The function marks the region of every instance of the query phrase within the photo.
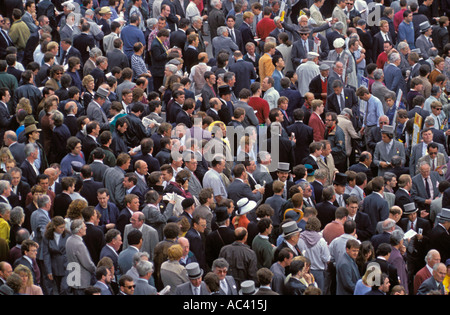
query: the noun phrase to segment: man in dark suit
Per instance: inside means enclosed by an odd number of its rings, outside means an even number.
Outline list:
[[[223,246],[231,244],[235,241],[235,237],[233,229],[229,228],[230,220],[230,216],[227,211],[226,207],[219,207],[214,210],[215,216],[215,221],[217,225],[219,225],[218,229],[211,232],[206,236],[205,251],[206,249],[206,261],[209,267],[212,267],[214,260],[218,258],[220,251]]]
[[[425,209],[429,213],[431,201],[440,196],[440,193],[438,189],[438,185],[441,180],[437,172],[430,172],[430,165],[426,162],[422,162],[419,166],[419,174],[413,177],[412,180],[411,195],[414,201],[420,209]]]
[[[206,227],[206,219],[201,217],[197,215],[192,220],[191,228],[188,231],[185,236],[189,241],[190,246],[190,250],[194,253],[200,266],[204,271],[209,270],[206,260],[205,245],[204,237],[205,239],[204,231]]]
[[[181,49],[183,56],[185,52],[185,45],[187,41],[187,37],[186,32],[189,26],[189,20],[185,18],[181,18],[179,22],[177,31],[171,32],[169,40],[170,46],[171,48],[175,46]]]
[[[291,57],[294,68],[295,69],[302,63],[307,61],[307,57],[308,53],[314,51],[314,40],[309,37],[310,32],[309,28],[300,28],[299,32],[302,38],[296,41],[292,45]],[[306,46],[306,51],[305,49]]]
[[[256,202],[259,203],[262,199],[264,191],[264,187],[259,189],[260,190],[252,191],[250,187],[246,182],[248,175],[246,172],[245,166],[242,164],[237,164],[233,169],[233,174],[235,179],[227,188],[228,198],[232,199],[236,205],[243,197]]]
[[[373,176],[372,172],[370,167],[372,163],[372,155],[371,153],[367,151],[362,151],[359,158],[359,163],[351,165],[349,168],[349,170],[356,172],[356,173],[361,172],[365,173],[367,177],[368,182],[372,180]]]
[[[32,143],[28,143],[25,147],[25,152],[26,158],[20,166],[20,168],[22,171],[22,176],[27,183],[32,187],[36,184],[37,184],[37,177],[39,174],[39,170],[35,169],[37,168],[32,165],[34,165],[34,161],[38,158],[39,153],[39,149],[37,145]]]
[[[373,46],[372,55],[372,60],[375,62],[380,54],[381,53],[383,52],[383,48],[384,42],[389,41],[390,43],[394,43],[394,42],[391,35],[389,31],[389,24],[385,22],[383,23],[384,27],[383,28],[380,24],[380,32],[376,33],[373,37],[373,43],[372,48]],[[387,27],[387,32],[385,33],[384,31]]]
[[[432,291],[436,291],[440,292],[441,296],[446,294],[445,289],[443,283],[442,283],[445,278],[447,268],[445,263],[437,263],[437,264],[433,269],[433,273],[431,277],[427,279],[423,282],[422,283],[418,289],[417,294],[418,295],[426,295]]]
[[[62,191],[63,192],[57,195],[56,196],[54,202],[54,215],[56,216],[60,216],[64,218],[66,216],[68,208],[72,201],[72,199],[70,196],[75,190],[75,185],[76,181],[74,177],[65,177],[61,179]]]
[[[193,125],[193,121],[192,123],[191,117],[195,109],[195,107],[194,100],[190,99],[187,99],[184,103],[181,111],[178,112],[175,123],[178,125],[178,124],[183,123],[187,128],[191,128]]]
[[[254,44],[255,46],[257,45],[254,39],[254,36],[252,31],[251,26],[253,23],[254,18],[253,14],[247,13],[245,12],[243,17],[243,21],[240,26],[239,28],[240,34],[241,32],[242,39],[245,44],[249,43],[249,42]]]
[[[325,226],[331,222],[335,219],[335,214],[337,207],[333,204],[335,200],[335,192],[334,187],[328,186],[323,189],[322,194],[322,202],[316,204],[316,208],[318,212],[317,218],[321,221],[321,226]]]
[[[148,172],[151,173],[154,171],[159,171],[160,169],[160,164],[158,160],[153,156],[154,142],[152,138],[145,138],[140,141],[141,148],[141,152],[133,157],[131,161],[132,170],[134,166],[136,162],[136,161],[141,160],[147,163],[148,168]]]
[[[92,121],[86,125],[86,131],[87,135],[82,143],[82,150],[85,156],[86,160],[90,157],[92,151],[97,148],[101,146],[100,145],[97,141],[97,139],[100,133],[100,126],[98,122],[94,121]]]
[[[305,101],[304,97],[301,95],[299,91],[290,87],[291,82],[288,77],[283,77],[280,81],[281,86],[282,90],[279,93],[280,97],[283,96],[287,97],[289,100],[289,102],[287,110],[286,110],[288,117],[292,117],[296,108],[301,108]],[[304,123],[307,124],[306,120]]]
[[[96,265],[100,259],[100,254],[103,248],[106,244],[105,238],[102,230],[98,227],[93,224],[97,219],[97,214],[94,207],[87,207],[82,210],[82,215],[86,225],[86,233],[83,237],[83,240],[90,254],[92,260]]]
[[[344,108],[348,108],[352,110],[354,117],[356,112],[358,108],[359,101],[354,90],[350,88],[344,88],[344,83],[339,80],[335,80],[332,85],[333,93],[327,97],[326,106],[327,104],[327,112],[329,111],[334,112],[339,115]]]
[[[61,40],[61,48],[62,52],[59,64],[65,66],[67,63],[70,57],[78,57],[81,62],[82,58],[80,51],[76,48],[72,46],[72,41],[70,38],[66,38]]]
[[[89,206],[96,206],[98,203],[97,193],[98,189],[102,188],[104,187],[102,182],[100,181],[95,181],[92,177],[93,174],[90,165],[84,165],[81,170],[81,177],[83,180],[83,186],[80,192],[80,195],[86,199],[88,203]]]
[[[110,72],[113,67],[118,66],[122,69],[126,68],[130,66],[128,58],[123,51],[123,41],[119,38],[114,40],[113,45],[114,45],[114,49],[106,52],[106,56],[108,59],[108,72]]]
[[[384,199],[383,195],[384,187],[384,181],[382,177],[378,177],[372,180],[372,188],[373,192],[363,200],[362,212],[367,213],[369,215],[372,226],[372,230],[375,231],[377,223],[384,220],[388,218],[389,214],[389,207],[388,202]]]
[[[392,246],[388,243],[381,243],[375,251],[376,257],[373,261],[377,263],[380,267],[381,271],[382,272],[389,276],[389,281],[393,287],[399,284],[397,268],[392,264],[388,261],[388,259],[392,251]]]
[[[84,23],[81,27],[81,33],[78,35],[74,36],[73,42],[73,46],[81,53],[82,63],[84,65],[86,61],[89,57],[89,51],[96,46],[96,43],[94,38],[90,33],[90,24],[88,23]]]
[[[450,223],[450,209],[443,208],[441,212],[437,217],[438,224],[430,231],[429,236],[429,244],[430,248],[436,249],[440,253],[441,257],[441,261],[446,261],[450,256],[450,237],[449,233]]]
[[[395,193],[395,205],[399,206],[404,212],[405,210],[405,205],[408,204],[413,203],[414,201],[411,196],[410,191],[412,187],[412,181],[410,175],[406,174],[402,174],[398,179],[398,188],[396,192]]]
[[[237,50],[233,54],[235,61],[233,64],[229,65],[229,71],[234,73],[236,78],[238,78],[235,83],[233,90],[235,95],[239,96],[240,91],[245,88],[250,90],[251,80],[256,80],[257,76],[254,67],[252,63],[244,60],[242,51]]]
[[[226,19],[226,25],[228,29],[228,35],[238,47],[240,51],[244,51],[246,42],[244,42],[240,30],[236,29],[235,26],[236,22],[235,21],[235,16],[231,15],[228,15]]]
[[[200,41],[199,39],[199,35],[195,34],[196,33],[191,33],[188,37],[187,39],[188,47],[185,49],[183,58],[184,62],[185,70],[189,73],[191,72],[191,68],[199,63],[198,57],[199,55],[198,46]]]
[[[301,161],[310,154],[310,145],[313,141],[313,129],[305,124],[303,123],[304,113],[302,109],[298,108],[294,110],[293,115],[295,121],[292,125],[288,126],[286,130],[289,135],[294,134],[296,139],[303,139],[300,141],[296,142],[294,151],[297,161]]]

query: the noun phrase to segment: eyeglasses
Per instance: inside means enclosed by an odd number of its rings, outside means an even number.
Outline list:
[[[437,152],[430,152],[428,153],[431,157],[431,155],[436,155],[439,153]]]
[[[126,288],[130,290],[130,289],[134,289],[136,286],[137,285],[133,285],[129,286],[126,286]]]
[[[63,75],[63,72],[58,72],[55,74],[59,75]]]
[[[436,110],[441,111],[443,109],[441,108],[436,108]]]
[[[384,124],[388,124],[388,122],[386,122],[382,121],[384,122],[379,122],[380,125]]]

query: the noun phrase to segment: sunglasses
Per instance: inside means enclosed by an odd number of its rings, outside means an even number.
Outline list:
[[[136,285],[132,285],[130,286],[126,286],[127,289],[131,289],[136,287]]]

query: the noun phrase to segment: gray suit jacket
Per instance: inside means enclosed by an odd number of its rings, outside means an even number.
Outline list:
[[[203,189],[202,185],[200,181],[195,175],[191,173],[191,175],[189,179],[189,183],[188,192],[190,193],[198,199],[200,191]],[[185,166],[185,170],[187,170],[190,172],[186,167]]]
[[[136,280],[136,285],[134,293],[134,295],[157,295],[157,291],[155,287],[151,286],[146,279],[142,279],[140,278]]]
[[[117,166],[113,168],[109,168],[105,171],[103,181],[104,187],[108,189],[111,198],[111,202],[115,203],[119,209],[124,207],[123,203],[126,192],[125,188],[123,186],[123,180],[125,173],[120,167]]]
[[[193,216],[199,215],[206,219],[207,225],[204,234],[207,235],[211,232],[212,228],[211,227],[213,216],[211,209],[204,205],[199,205],[201,206],[196,207],[193,213]]]
[[[191,282],[187,282],[177,286],[175,293],[175,295],[194,295],[192,288]],[[210,295],[210,294],[205,283],[203,281],[201,284],[200,295]]]
[[[38,261],[43,259],[43,254],[41,248],[42,248],[43,238],[44,233],[46,229],[47,224],[51,221],[50,220],[48,212],[42,209],[37,209],[32,213],[30,221],[31,225],[32,232],[34,233],[34,237],[33,240],[39,244],[38,252],[37,257]]]
[[[390,90],[381,82],[377,81],[374,81],[373,85],[372,83],[372,94],[380,100],[383,106],[384,112],[386,113],[388,109],[388,108],[385,101],[385,97]]]
[[[406,158],[403,144],[393,139],[393,143],[389,152],[386,151],[386,144],[382,141],[378,142],[375,149],[373,160],[374,164],[378,167],[378,176],[383,176],[385,172],[390,172],[392,169],[391,165],[385,168],[380,167],[380,162],[390,162],[393,156],[396,155],[400,156],[402,160],[402,165],[405,165]]]
[[[251,126],[249,125],[256,126],[257,126],[259,122],[258,119],[255,114],[254,110],[251,106],[244,102],[240,101],[237,102],[233,104],[235,109],[239,107],[242,107],[245,111],[245,118],[243,122],[244,127]]]
[[[66,271],[67,264],[66,249],[66,244],[69,237],[69,233],[67,233],[65,237],[60,238],[59,244],[56,243],[55,239],[51,240],[44,237],[41,250],[42,252],[44,262],[45,270],[41,270],[45,275],[49,274],[53,274],[53,276],[64,276]]]
[[[109,122],[107,116],[102,108],[100,108],[98,104],[94,103],[94,101],[91,101],[88,106],[87,111],[87,115],[91,121],[93,120],[97,121],[100,125],[101,129],[104,129],[109,130]]]
[[[409,164],[410,168],[410,173],[411,177],[413,177],[419,172],[416,172],[416,168],[418,167],[418,163],[419,159],[423,157],[423,143],[418,143],[412,147],[411,152],[410,160]],[[444,154],[445,159],[445,163],[449,162],[448,161],[448,156],[446,151],[443,145],[439,143],[435,143],[438,145],[438,152]]]
[[[424,209],[424,203],[427,198],[425,184],[422,175],[418,174],[412,178],[411,196],[417,205],[420,209]],[[440,179],[439,175],[435,172],[430,172],[430,176],[432,184],[433,196],[431,196],[431,199],[435,199],[435,198],[440,196],[438,188],[439,183],[441,179]]]
[[[143,242],[142,246],[140,250],[142,252],[147,252],[150,256],[149,260],[153,261],[154,257],[154,249],[159,241],[158,231],[152,227],[144,223],[141,230],[143,237]],[[134,230],[131,224],[125,226],[123,241],[123,250],[127,249],[128,245],[127,236],[130,231]]]
[[[219,291],[221,295],[238,295],[238,293],[236,283],[233,277],[231,276],[226,276],[224,280],[225,280],[228,286],[228,292],[224,292],[221,287],[220,290],[221,291]]]
[[[273,182],[273,178],[271,176],[270,172],[266,171],[260,164],[257,164],[256,170],[252,174],[257,183],[263,186],[265,181],[266,184],[271,183]]]
[[[91,258],[87,248],[82,239],[82,238],[76,235],[71,235],[68,239],[66,243],[66,251],[68,263],[68,268],[72,263],[72,268],[74,268],[73,266],[77,266],[76,272],[79,272],[79,277],[75,278],[80,282],[72,282],[68,281],[68,286],[77,289],[85,289],[91,285],[91,280],[96,270],[96,267],[93,262]],[[70,272],[74,270],[69,270],[68,280],[70,277]]]
[[[226,51],[231,55],[232,55],[234,51],[239,50],[239,48],[236,43],[234,43],[232,39],[229,37],[225,37],[222,35],[216,37],[212,39],[213,52],[216,59],[218,55],[221,50],[225,50]]]
[[[245,183],[238,179],[236,179],[227,187],[228,198],[232,199],[234,201],[235,205],[240,199],[245,197],[256,202],[260,202],[262,198],[262,196],[260,192],[258,192],[254,194],[251,189],[249,185]]]
[[[421,34],[416,40],[415,44],[416,48],[420,48],[423,59],[425,60],[429,58],[428,51],[430,48],[434,47],[434,45],[431,41],[431,37],[427,40],[425,36],[426,35]]]

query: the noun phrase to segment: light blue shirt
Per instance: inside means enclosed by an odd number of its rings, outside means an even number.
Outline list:
[[[367,112],[365,120],[363,122],[363,127],[372,126],[376,125],[379,126],[379,118],[383,115],[384,115],[383,107],[381,102],[379,99],[372,95],[368,101],[367,102],[367,106],[366,110]]]

